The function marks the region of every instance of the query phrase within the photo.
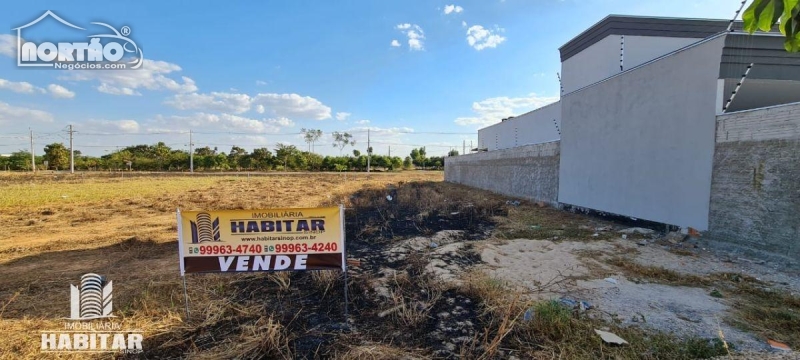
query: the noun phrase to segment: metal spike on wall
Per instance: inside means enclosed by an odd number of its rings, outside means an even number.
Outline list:
[[[562,96],[564,92],[564,90],[562,80],[559,72],[557,72],[557,77],[559,82],[560,88],[560,92]]]
[[[733,32],[733,26],[735,22],[736,19],[742,10],[747,0],[743,0],[741,3],[740,8],[736,11],[734,16],[729,23],[727,30],[729,32]]]
[[[556,119],[553,119],[554,125],[556,129],[558,134],[559,134],[560,137],[561,134],[560,127],[559,127],[557,122]]]
[[[620,71],[624,71],[624,35],[621,35],[620,40],[621,40],[620,56]]]
[[[725,105],[723,107],[722,112],[725,113],[735,97],[740,88],[746,79],[748,75],[754,64],[755,63],[750,63],[747,67],[739,82],[737,84],[735,88],[732,92],[730,97],[727,101]]]
[[[517,146],[518,144],[518,130],[516,126],[514,128],[514,140],[515,144],[513,145]]]

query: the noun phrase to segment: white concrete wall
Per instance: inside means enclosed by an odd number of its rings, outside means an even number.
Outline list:
[[[561,126],[561,113],[560,102],[556,102],[508,120],[489,126],[478,131],[478,148],[486,148],[490,151],[511,148],[526,145],[556,141],[561,138],[557,129]]]
[[[565,94],[569,93],[607,78],[620,72],[620,35],[610,35],[562,62],[561,76]],[[624,69],[626,70],[642,64],[663,55],[701,40],[696,38],[633,36],[627,35],[623,37],[625,42],[624,53]]]
[[[717,83],[724,37],[717,37],[654,62],[611,78],[606,81],[562,97],[562,127],[559,202],[637,218],[706,230],[708,225],[710,189],[714,150]]]

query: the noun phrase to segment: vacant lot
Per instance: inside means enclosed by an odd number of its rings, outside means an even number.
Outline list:
[[[759,279],[728,268],[709,268],[711,256],[685,244],[658,243],[658,235],[631,235],[621,240],[617,224],[526,203],[509,203],[506,197],[442,182],[441,172],[407,172],[382,174],[286,174],[223,176],[99,176],[77,175],[0,176],[0,220],[5,225],[0,240],[0,358],[39,358],[39,330],[58,330],[69,313],[69,285],[88,272],[103,274],[114,281],[114,312],[124,327],[145,332],[144,358],[335,358],[358,359],[417,358],[653,358],[704,358],[728,353],[724,332],[735,332],[733,346],[756,350],[768,337],[800,347],[800,300],[791,293],[796,278],[790,276],[783,287],[771,286],[784,275],[753,268]],[[342,304],[344,280],[339,273],[325,272],[187,276],[191,318],[186,320],[177,256],[175,210],[327,206],[342,203],[346,205],[348,259],[355,260],[349,277],[350,317],[345,319]],[[698,304],[658,310],[657,292],[687,296]],[[631,342],[626,347],[603,344],[593,329],[611,330]],[[594,308],[585,311],[556,300],[567,295],[592,302]],[[613,276],[617,285],[601,280]],[[647,302],[628,306],[625,301]]]

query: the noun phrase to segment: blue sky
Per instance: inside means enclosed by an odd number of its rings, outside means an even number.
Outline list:
[[[28,1],[5,4],[0,21],[0,154],[28,148],[27,128],[33,129],[37,154],[46,143],[66,141],[66,125],[75,125],[75,148],[91,155],[102,155],[120,146],[163,141],[175,148],[187,148],[189,128],[196,132],[194,145],[217,147],[226,153],[234,143],[245,148],[274,147],[278,141],[307,148],[298,132],[303,128],[322,129],[325,133],[315,147],[319,154],[336,155],[329,133],[344,130],[356,134],[356,149],[365,150],[367,127],[376,153],[406,156],[413,146],[426,145],[429,154],[440,155],[477,139],[477,130],[510,115],[518,115],[558,99],[559,47],[608,14],[623,14],[703,18],[731,18],[740,1],[554,0],[550,1],[498,0],[467,1],[423,0],[417,1],[302,1],[268,2],[220,1],[54,2]],[[141,70],[36,70],[16,68],[16,28],[35,19],[49,9],[66,21],[100,34],[103,30],[90,22],[105,22],[117,28],[130,26],[131,37],[144,52],[145,63]],[[76,31],[49,19],[24,30],[22,37],[37,41],[74,41]]]

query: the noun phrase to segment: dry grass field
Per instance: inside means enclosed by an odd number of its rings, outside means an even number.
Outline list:
[[[86,272],[102,273],[114,281],[115,310],[122,313],[121,320],[126,327],[144,330],[146,338],[183,326],[183,296],[178,267],[175,209],[236,209],[282,207],[312,207],[345,200],[349,194],[366,187],[381,187],[402,181],[441,181],[442,172],[406,172],[397,174],[348,175],[332,174],[302,174],[258,176],[136,177],[129,178],[56,175],[39,175],[33,178],[20,174],[0,176],[0,220],[4,225],[4,231],[0,232],[0,318],[0,358],[39,358],[38,330],[63,328],[61,319],[69,315],[69,284],[74,283]],[[199,313],[211,298],[226,296],[218,291],[231,281],[230,276],[203,275],[189,279],[192,303]]]
[[[144,334],[144,353],[127,358],[203,359],[318,358],[365,359],[454,358],[477,359],[547,359],[554,358],[671,359],[704,358],[728,354],[727,344],[716,338],[683,337],[623,325],[565,307],[558,302],[536,299],[519,286],[491,277],[479,269],[482,249],[523,238],[605,244],[620,239],[614,231],[595,232],[594,228],[612,228],[609,222],[524,202],[508,204],[507,197],[442,182],[442,172],[402,172],[346,175],[309,173],[211,176],[159,175],[140,176],[39,174],[34,177],[20,174],[0,175],[0,220],[4,225],[0,243],[0,359],[41,358],[39,330],[60,330],[69,312],[69,286],[90,271],[114,280],[114,314],[125,329],[140,329]],[[191,316],[186,320],[176,241],[176,210],[330,206],[345,203],[348,258],[359,262],[349,270],[350,316],[345,320],[342,303],[344,279],[333,272],[294,272],[247,274],[194,274],[187,276]],[[626,257],[639,251],[584,251],[581,255],[605,261],[611,268],[598,266],[604,272],[622,274],[661,284],[720,288],[727,294],[742,291],[741,314],[756,331],[798,346],[800,299],[781,293],[769,293],[770,305],[755,281],[736,282],[724,276],[688,277],[651,266],[637,266]],[[621,347],[604,344],[592,330],[605,327],[627,339],[631,345]],[[87,358],[90,354],[48,354],[55,358]],[[440,281],[441,270],[454,281]],[[536,313],[535,318],[524,320],[526,311]],[[95,358],[108,358],[109,354],[96,354]]]

